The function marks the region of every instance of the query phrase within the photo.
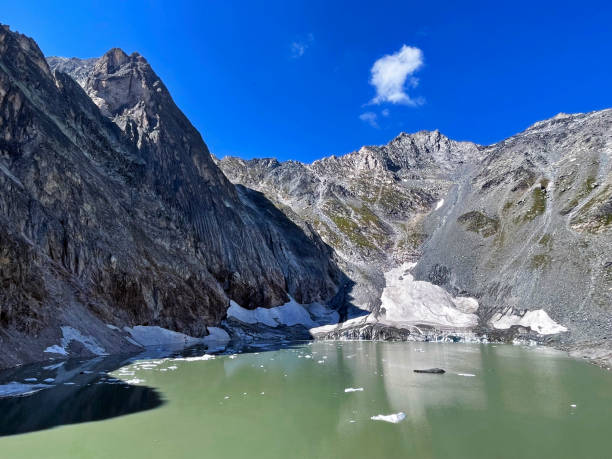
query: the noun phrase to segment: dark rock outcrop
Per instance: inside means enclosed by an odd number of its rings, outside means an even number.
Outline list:
[[[44,348],[60,342],[62,326],[70,326],[93,338],[108,353],[133,349],[117,330],[105,325],[157,325],[197,336],[206,335],[206,325],[215,325],[224,317],[230,298],[247,308],[281,305],[292,295],[298,302],[324,301],[334,296],[343,276],[330,257],[330,249],[313,233],[304,233],[262,196],[254,197],[237,190],[217,167],[199,134],[173,102],[169,92],[142,56],[113,49],[98,59],[50,59],[51,68],[34,41],[0,25],[0,257],[0,367],[49,357]]]

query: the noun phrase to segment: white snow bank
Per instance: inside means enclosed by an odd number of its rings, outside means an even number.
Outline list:
[[[406,418],[406,414],[402,412],[397,413],[388,415],[379,415],[373,416],[372,415],[371,420],[379,421],[383,421],[391,423],[398,423],[402,421]]]
[[[444,203],[444,199],[441,199],[441,200],[437,202],[434,210],[438,210],[442,207]]]
[[[362,387],[356,388],[348,387],[350,388],[345,388],[344,392],[346,393],[355,392],[362,392],[364,389]]]
[[[46,384],[26,384],[15,382],[11,382],[7,384],[0,385],[0,398],[21,395],[29,395],[39,391],[53,386]]]
[[[211,343],[217,344],[226,343],[230,341],[230,337],[228,333],[224,329],[217,327],[207,327],[209,333],[210,334],[203,338],[204,344]]]
[[[63,334],[60,345],[55,345],[48,347],[43,351],[46,353],[53,353],[63,355],[68,355],[67,349],[72,341],[76,341],[82,344],[87,349],[94,354],[99,355],[109,355],[106,351],[92,336],[84,335],[78,330],[70,326],[61,326],[62,336]]]
[[[68,352],[62,347],[58,345],[48,346],[44,351],[44,353],[51,353],[63,355],[68,355]]]
[[[497,329],[507,329],[514,325],[518,325],[531,328],[534,331],[542,335],[554,334],[567,331],[567,328],[557,323],[556,323],[543,309],[527,311],[523,316],[512,314],[512,313],[504,315],[500,313],[496,314],[491,321],[491,325]]]
[[[478,319],[474,313],[478,308],[477,300],[467,297],[454,298],[446,291],[440,287],[425,281],[416,281],[409,271],[416,265],[412,263],[404,263],[403,265],[385,273],[386,286],[381,297],[381,312],[384,307],[384,319],[395,322],[404,322],[416,324],[423,324],[436,326],[459,327],[471,327],[477,325]]]
[[[185,361],[189,362],[200,361],[214,360],[215,356],[214,355],[204,354],[205,355],[190,357],[184,357],[171,359],[171,361]]]
[[[314,321],[307,309],[290,297],[290,301],[280,306],[269,308],[265,308],[259,307],[253,310],[249,310],[242,307],[232,300],[230,302],[230,306],[227,312],[228,318],[232,318],[244,323],[251,324],[261,323],[274,328],[283,325],[289,326],[302,325],[309,329],[320,325]],[[316,307],[317,312],[321,311]]]
[[[157,326],[140,326],[128,327],[124,327],[124,330],[131,335],[132,339],[142,346],[174,345],[189,346],[202,343],[201,339],[192,337],[188,335],[170,330]]]

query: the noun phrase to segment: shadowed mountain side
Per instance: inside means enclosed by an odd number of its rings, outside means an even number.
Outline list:
[[[0,26],[0,267],[0,367],[49,358],[44,351],[62,340],[61,326],[69,326],[92,338],[103,352],[112,353],[135,350],[122,333],[106,326],[156,325],[200,337],[207,334],[207,326],[217,325],[224,317],[231,298],[246,308],[277,306],[286,302],[289,295],[303,302],[325,301],[335,296],[342,275],[317,237],[290,235],[300,243],[285,241],[280,214],[273,223],[263,221],[257,210],[243,204],[235,188],[213,162],[200,135],[174,103],[169,93],[143,57],[113,49],[95,61],[89,60],[77,80],[87,82],[88,93],[68,75],[50,68],[34,40]],[[91,355],[83,346],[71,349],[73,355]]]

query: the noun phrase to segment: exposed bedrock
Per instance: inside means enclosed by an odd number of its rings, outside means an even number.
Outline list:
[[[235,188],[214,163],[200,135],[173,102],[165,86],[142,56],[113,49],[98,59],[45,58],[34,41],[0,25],[0,327],[0,367],[59,356],[47,351],[62,340],[62,326],[72,326],[106,353],[133,350],[123,331],[106,326],[156,325],[200,337],[224,318],[231,298],[246,308],[281,305],[291,296],[300,302],[325,301],[333,297],[344,278],[331,257],[332,250],[312,231],[295,225],[263,196]],[[92,350],[74,345],[72,354],[90,355]]]

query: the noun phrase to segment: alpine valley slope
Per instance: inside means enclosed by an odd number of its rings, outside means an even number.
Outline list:
[[[293,298],[301,303],[323,302],[333,297],[345,278],[332,259],[332,252],[313,231],[296,226],[259,194],[239,192],[216,166],[198,132],[176,106],[166,88],[142,56],[113,49],[100,58],[86,60],[46,59],[34,41],[0,24],[0,267],[0,368],[42,359],[137,350],[137,343],[124,327],[158,326],[202,338],[225,317],[231,299],[247,309],[281,305]],[[76,81],[64,72],[73,61]]]
[[[353,305],[371,312],[367,317],[351,317],[343,325],[312,330],[316,336],[337,338],[406,337],[407,332],[429,334],[420,324],[434,329],[433,336],[445,331],[455,338],[471,333],[491,339],[533,339],[564,347],[611,364],[612,348],[606,344],[612,330],[612,109],[584,114],[561,115],[535,124],[524,132],[488,147],[450,140],[437,131],[402,134],[385,146],[367,147],[341,157],[332,156],[307,164],[291,161],[280,163],[273,159],[244,160],[227,156],[217,162],[231,181],[262,192],[299,225],[310,221],[326,243],[335,249],[339,264],[357,284],[351,288],[350,299]]]

